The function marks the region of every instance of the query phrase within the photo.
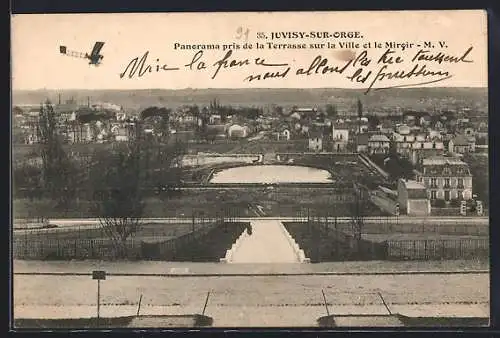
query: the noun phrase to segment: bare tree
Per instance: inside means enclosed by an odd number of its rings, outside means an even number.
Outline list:
[[[355,183],[353,183],[353,193],[352,200],[349,206],[350,216],[350,221],[353,237],[358,244],[361,240],[367,214],[368,204],[366,193],[362,187]]]
[[[63,148],[61,136],[58,131],[57,120],[52,104],[47,100],[45,104],[41,106],[38,127],[39,137],[41,145],[42,171],[43,187],[51,199],[57,202],[57,207],[67,207],[75,196],[75,188],[73,182],[75,181],[76,169]]]
[[[99,219],[101,228],[105,234],[112,242],[114,253],[117,258],[124,258],[128,256],[127,240],[140,230],[143,212],[142,181],[140,166],[141,158],[140,140],[133,140],[122,147],[117,146],[109,153],[96,153],[94,157],[94,164],[91,179],[94,192],[95,212]]]

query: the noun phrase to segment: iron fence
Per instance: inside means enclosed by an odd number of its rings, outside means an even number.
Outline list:
[[[16,259],[111,259],[116,257],[116,244],[107,234],[97,219],[83,219],[73,224],[62,224],[58,227],[33,228],[37,223],[26,223],[26,219],[15,227],[12,238],[12,256]],[[229,209],[222,209],[215,212],[216,216],[209,216],[202,212],[194,211],[190,217],[171,219],[143,220],[137,232],[133,233],[124,244],[128,259],[149,259],[143,252],[144,242],[162,242],[166,248],[173,247],[177,248],[197,240],[212,229],[226,223],[235,223],[240,216],[237,211]]]
[[[436,240],[393,240],[387,241],[388,252],[387,253],[387,259],[392,260],[444,260],[467,259],[489,259],[489,240],[482,238],[475,238],[473,239],[458,239]]]
[[[454,222],[448,218],[444,218],[440,220],[436,218],[417,218],[381,215],[367,211],[364,216],[360,216],[363,224],[361,231],[366,234],[392,234],[399,233],[414,234],[447,235],[482,236],[485,237],[489,236],[489,223],[485,222],[478,218],[478,222]],[[346,232],[351,230],[351,223],[354,217],[348,216],[349,212],[339,212],[340,205],[333,210],[313,208],[303,208],[296,210],[292,220],[295,222],[309,222],[323,224],[324,226]]]

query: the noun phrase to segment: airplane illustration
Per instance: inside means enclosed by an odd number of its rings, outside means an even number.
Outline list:
[[[60,46],[60,53],[68,56],[89,59],[89,65],[91,65],[98,66],[103,58],[103,55],[99,54],[104,44],[104,42],[95,42],[95,43],[92,50],[90,54],[86,53],[77,52],[68,50],[66,46]]]

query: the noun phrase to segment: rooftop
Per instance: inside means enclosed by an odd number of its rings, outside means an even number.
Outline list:
[[[402,182],[407,191],[408,200],[409,199],[427,199],[427,195],[426,188],[423,184],[413,180],[410,180],[400,179],[400,182]]]
[[[370,142],[388,142],[390,141],[388,137],[384,135],[376,134],[378,135],[372,135],[369,139]]]
[[[432,157],[424,159],[422,164],[425,166],[428,165],[446,165],[444,164],[453,165],[466,165],[466,163],[459,159],[458,158],[441,156],[434,156],[436,157]]]
[[[293,109],[293,112],[315,112],[318,110],[315,108],[297,108]]]
[[[314,129],[309,131],[309,138],[322,138],[323,136],[323,132],[320,130]]]
[[[440,157],[434,157],[425,159],[424,158],[422,162],[424,174],[437,177],[462,176],[471,176],[468,164],[456,158],[450,157],[446,157],[442,156]]]
[[[414,190],[424,189],[424,190],[426,189],[424,185],[423,184],[418,182],[414,180],[402,180],[402,181],[407,189],[416,189]]]

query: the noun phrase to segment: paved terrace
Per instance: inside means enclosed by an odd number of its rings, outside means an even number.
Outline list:
[[[391,312],[409,316],[478,317],[489,317],[489,273],[431,274],[416,274],[304,276],[182,276],[172,277],[150,276],[110,276],[101,283],[101,316],[135,315],[139,299],[142,294],[141,314],[186,314],[201,313],[208,293],[210,294],[205,314],[214,318],[214,326],[315,326],[317,318],[327,315],[321,290],[324,290],[330,314],[388,314],[378,293],[382,294]],[[14,289],[14,318],[63,318],[96,316],[96,282],[89,276],[33,275],[15,275],[13,279]],[[240,264],[219,264],[233,266]],[[301,266],[310,264],[291,264]]]

